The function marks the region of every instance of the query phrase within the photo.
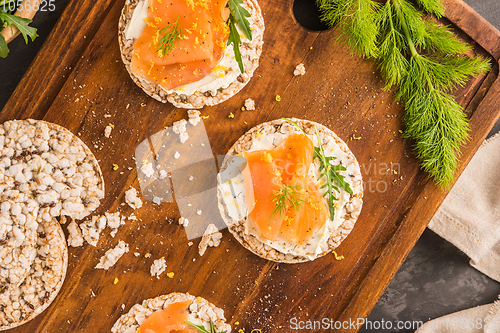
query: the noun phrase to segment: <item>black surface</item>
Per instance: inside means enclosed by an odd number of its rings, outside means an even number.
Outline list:
[[[57,20],[62,13],[69,0],[55,0],[55,11],[38,12],[30,25],[37,29],[38,36],[33,43],[31,41],[26,45],[24,39],[21,35],[8,44],[10,52],[6,59],[0,57],[0,110],[2,109],[24,74],[54,26]]]
[[[375,325],[385,322],[386,328],[389,322],[401,321],[411,325],[464,309],[494,301],[500,292],[500,284],[488,278],[470,266],[468,258],[452,245],[429,230],[426,230],[377,304],[368,319]],[[37,13],[32,24],[38,28],[39,37],[32,43],[25,45],[21,36],[8,45],[11,51],[7,59],[0,59],[0,110],[4,106],[62,12],[69,0],[56,0],[56,8],[54,12]],[[325,26],[318,25],[317,14],[311,4],[315,0],[295,0],[296,19],[310,30],[321,30]],[[495,26],[500,29],[500,0],[465,0]],[[414,327],[406,329],[372,329],[362,328],[360,332],[414,332]],[[500,121],[490,134],[500,131]],[[313,17],[309,22],[307,17]]]
[[[319,18],[321,14],[316,4],[315,0],[294,0],[292,9],[294,17],[301,26],[312,31],[319,31],[326,30],[330,27]]]

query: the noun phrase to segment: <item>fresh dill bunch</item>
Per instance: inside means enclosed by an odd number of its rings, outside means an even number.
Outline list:
[[[364,15],[373,14],[373,10],[367,10],[363,13],[358,13],[365,8],[375,8],[374,23],[377,28],[375,36],[376,58],[382,76],[386,82],[385,90],[395,86],[395,100],[405,103],[405,112],[403,119],[405,130],[403,137],[414,140],[414,152],[421,161],[421,167],[443,188],[449,187],[454,179],[460,155],[459,146],[467,141],[469,128],[467,118],[463,109],[451,94],[451,90],[464,85],[469,77],[483,73],[489,69],[489,62],[479,57],[470,58],[464,54],[472,49],[469,45],[459,40],[448,27],[440,25],[424,15],[415,5],[419,6],[426,12],[434,15],[439,18],[444,15],[444,4],[439,0],[414,0],[414,4],[407,0],[386,0],[381,6],[372,6],[366,3],[363,8],[350,0],[344,1],[344,6],[338,6],[339,0],[318,0],[324,19],[331,24],[340,23],[346,20],[352,20],[353,11],[357,12],[355,16],[363,17]],[[348,44],[356,51],[372,49],[373,42],[372,38],[360,38],[362,33],[352,31],[340,26],[340,35],[348,40]],[[362,56],[369,57],[374,54],[368,51],[363,51]],[[361,0],[369,3],[374,0]],[[335,17],[335,21],[327,20]]]
[[[376,43],[378,33],[378,29],[374,18],[376,12],[380,6],[378,3],[371,0],[315,0],[321,11],[321,19],[331,26],[338,25],[338,39],[343,41],[356,53],[364,57],[373,58],[377,57],[378,49]]]
[[[163,60],[167,56],[180,41],[183,36],[182,28],[178,22],[180,17],[178,15],[175,22],[169,24],[157,32],[159,39],[157,47],[157,53]]]

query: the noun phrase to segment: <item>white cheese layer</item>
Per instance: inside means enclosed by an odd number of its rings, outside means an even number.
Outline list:
[[[126,27],[125,32],[125,37],[128,39],[138,39],[140,36],[143,30],[147,24],[145,18],[147,18],[148,14],[149,0],[146,0],[139,2],[135,8],[130,21]]]
[[[341,188],[339,193],[335,193],[338,199],[335,211],[334,221],[328,219],[323,227],[315,232],[307,244],[299,245],[291,244],[287,239],[278,237],[277,241],[271,241],[262,237],[259,228],[251,219],[248,215],[248,208],[246,204],[245,189],[241,172],[241,166],[245,161],[243,157],[235,156],[225,171],[220,176],[220,188],[230,217],[236,220],[242,220],[247,217],[247,221],[245,232],[255,236],[262,242],[283,253],[306,257],[311,260],[315,259],[319,255],[327,250],[328,246],[327,242],[332,232],[340,226],[346,213],[346,207],[351,195]],[[348,170],[338,172],[345,177],[345,180],[353,187],[352,181],[350,175],[357,173],[356,169],[357,167],[353,160],[348,157],[332,139],[324,148],[326,156],[332,156],[337,158],[332,163],[336,165],[342,164]],[[277,147],[290,134],[275,133],[263,135],[253,140],[252,147],[247,151],[266,150],[271,150]],[[320,162],[315,158],[309,169],[309,177],[318,184],[326,179],[318,179],[320,174],[319,169]],[[318,147],[318,141],[316,136],[309,136],[313,141],[314,145]],[[328,189],[324,188],[323,193]]]
[[[169,94],[173,93],[191,95],[199,91],[203,92],[210,91],[213,97],[217,94],[217,90],[221,88],[224,89],[237,80],[237,78],[241,73],[234,55],[233,47],[231,43],[226,49],[223,57],[217,66],[207,75],[198,81],[170,90],[164,90]],[[125,30],[125,37],[128,39],[138,39],[147,23],[145,20],[148,16],[148,12],[149,0],[139,2],[133,13],[131,20],[129,21]],[[262,35],[263,30],[254,28],[254,18],[249,16],[248,20],[252,29],[252,40]],[[249,55],[252,50],[240,47],[240,50],[243,60]],[[237,25],[242,43],[250,42]],[[134,73],[140,80],[148,82],[147,78],[141,75]]]

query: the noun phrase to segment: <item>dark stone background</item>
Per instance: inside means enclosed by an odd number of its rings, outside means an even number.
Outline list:
[[[417,243],[372,312],[368,319],[373,322],[390,321],[425,321],[471,307],[493,302],[500,293],[500,283],[490,279],[470,266],[467,257],[450,243],[442,239],[430,230],[426,230]],[[61,14],[69,0],[56,0],[56,10],[52,12],[38,12],[32,24],[38,29],[39,37],[32,43],[25,45],[23,38],[19,37],[8,45],[12,51],[6,59],[0,59],[0,109],[2,109]],[[500,0],[466,0],[466,2],[496,27],[500,30]],[[316,11],[310,4],[315,0],[297,0],[294,5],[297,19],[313,30],[321,29],[321,24],[315,19]],[[414,332],[415,328],[401,329],[370,329],[363,327],[360,332]],[[500,121],[490,134],[500,131]]]

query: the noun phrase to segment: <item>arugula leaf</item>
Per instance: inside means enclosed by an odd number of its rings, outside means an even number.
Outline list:
[[[33,42],[36,37],[38,37],[37,33],[37,29],[26,25],[33,21],[30,19],[23,18],[10,14],[0,13],[0,20],[4,22],[12,28],[12,26],[17,27],[23,36],[27,45],[28,41],[28,35]]]
[[[230,33],[228,39],[227,45],[229,45],[233,42],[233,49],[236,61],[238,62],[239,68],[242,74],[243,72],[244,74],[244,69],[243,65],[242,58],[239,48],[239,44],[241,44],[241,41],[240,36],[235,26],[234,21],[232,17],[232,15],[230,15],[229,21]]]
[[[247,17],[251,17],[251,15],[242,5],[244,0],[229,0],[229,7],[231,11],[231,15],[238,24],[240,28],[244,33],[246,37],[250,40],[252,40],[252,35],[251,31],[250,24],[247,19]]]
[[[6,42],[4,37],[0,33],[0,57],[5,58],[6,58],[9,52],[9,50]]]
[[[241,73],[244,73],[244,69],[243,64],[241,53],[239,49],[239,45],[241,44],[241,39],[238,31],[236,27],[236,23],[243,32],[248,39],[252,41],[252,34],[249,21],[248,22],[247,17],[251,17],[251,15],[245,8],[240,5],[243,4],[243,0],[229,0],[228,4],[230,11],[230,15],[227,23],[230,29],[230,33],[228,39],[227,45],[233,44],[233,50],[240,69]]]
[[[319,169],[320,173],[318,180],[324,177],[326,179],[326,183],[319,187],[320,189],[327,188],[327,189],[322,197],[327,197],[330,214],[330,220],[334,221],[335,209],[334,202],[339,200],[335,197],[334,192],[340,193],[339,186],[350,194],[354,194],[349,184],[345,181],[345,177],[337,172],[340,171],[346,171],[345,166],[331,164],[331,161],[335,160],[336,158],[332,156],[326,156],[324,149],[322,145],[318,130],[315,125],[316,134],[318,141],[318,147],[314,147],[313,159],[318,158],[320,164]],[[287,118],[281,118],[284,120],[292,124],[300,130],[304,136],[308,136],[297,123]]]
[[[333,156],[325,156],[324,160],[325,160],[329,168],[328,172],[332,172],[332,177],[340,187],[350,194],[354,194],[349,184],[344,180],[345,176],[341,175],[336,171],[344,171],[348,170],[343,166],[339,165],[334,165],[330,162],[337,158]],[[318,157],[318,159],[322,160],[321,154],[321,149],[318,147],[314,147],[314,158]],[[325,168],[322,163],[320,166],[320,172]],[[337,192],[339,192],[338,188],[335,187]],[[326,184],[322,186],[323,188]]]

